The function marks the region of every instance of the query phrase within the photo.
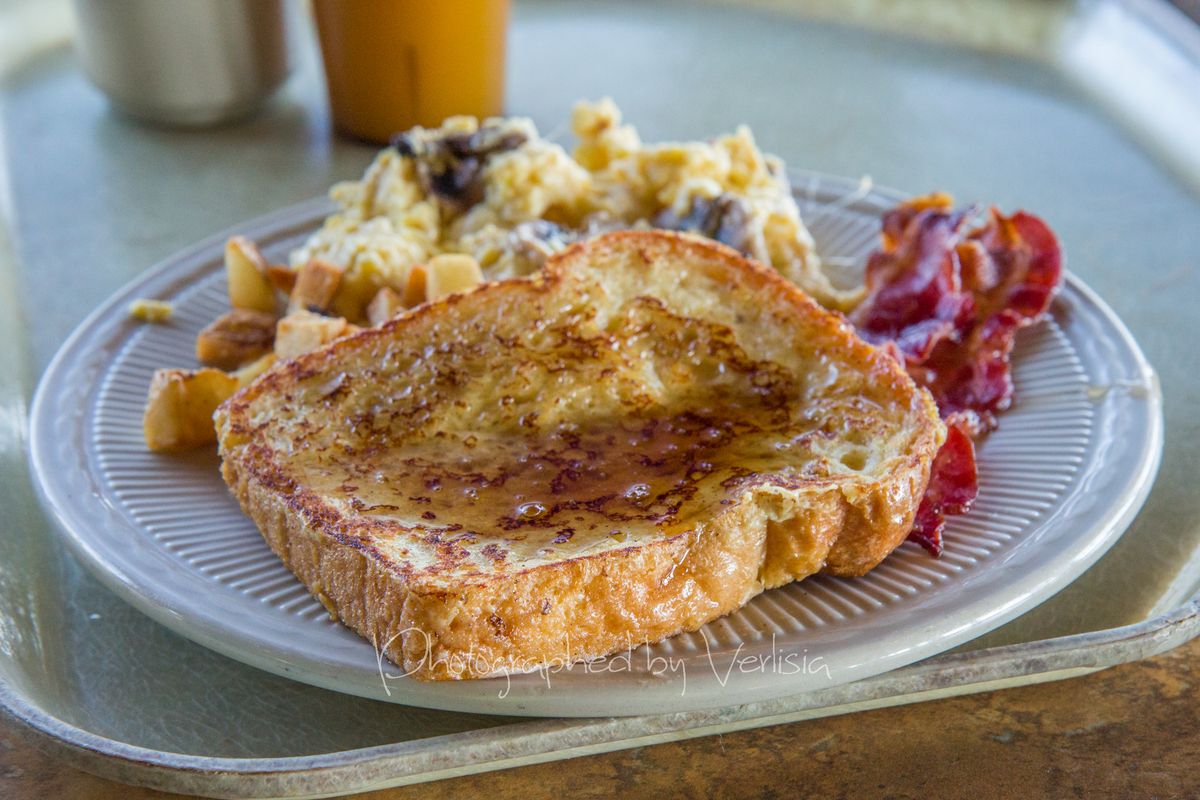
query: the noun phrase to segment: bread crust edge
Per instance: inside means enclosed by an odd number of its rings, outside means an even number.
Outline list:
[[[311,503],[279,493],[242,466],[237,456],[225,459],[222,470],[237,499],[273,551],[335,618],[362,635],[407,675],[422,680],[470,679],[564,667],[696,629],[737,609],[759,593],[822,571],[839,575],[864,575],[906,538],[918,499],[924,492],[932,454],[913,454],[888,480],[853,498],[837,483],[800,492],[774,487],[755,487],[706,526],[633,547],[606,551],[512,573],[503,580],[446,589],[397,571],[368,547],[358,547],[310,520]],[[853,556],[830,559],[838,543]]]

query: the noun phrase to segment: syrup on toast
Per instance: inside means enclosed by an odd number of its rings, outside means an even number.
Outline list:
[[[423,679],[478,678],[592,658],[701,627],[762,592],[820,571],[849,576],[867,573],[907,536],[945,431],[932,400],[889,355],[861,341],[841,316],[823,309],[776,273],[719,244],[657,230],[606,234],[558,253],[538,275],[488,284],[425,304],[394,319],[279,365],[219,407],[216,416],[224,478],[274,550],[332,614],[367,638],[408,673]]]

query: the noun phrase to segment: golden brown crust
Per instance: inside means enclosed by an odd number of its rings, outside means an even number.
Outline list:
[[[616,233],[569,249],[539,277],[495,284],[430,303],[384,324],[277,367],[224,405],[217,414],[225,478],[274,551],[335,616],[373,642],[408,673],[423,679],[474,678],[599,656],[696,628],[739,607],[758,593],[823,570],[838,575],[862,575],[890,553],[906,537],[943,432],[932,403],[890,358],[858,340],[841,318],[825,311],[771,270],[747,261],[726,248],[660,232]],[[741,475],[731,498],[702,520],[682,521],[623,546],[571,551],[523,564],[502,551],[494,569],[441,559],[430,566],[397,556],[395,527],[348,512],[346,505],[307,486],[272,446],[270,424],[255,420],[259,404],[284,403],[303,383],[336,373],[362,354],[400,342],[437,342],[454,320],[466,320],[498,304],[529,308],[573,281],[594,281],[580,291],[594,304],[625,290],[622,271],[639,270],[617,262],[638,257],[647,265],[669,261],[673,269],[645,268],[646,291],[669,299],[673,306],[735,325],[745,349],[766,358],[789,359],[794,348],[814,348],[840,365],[852,390],[838,401],[853,411],[855,392],[862,391],[863,405],[891,404],[881,421],[851,413],[836,434],[849,442],[846,459],[875,445],[883,466],[869,475],[779,473]],[[705,291],[688,289],[705,275],[731,287],[728,302],[708,309]],[[433,548],[440,558],[445,553],[444,529]]]

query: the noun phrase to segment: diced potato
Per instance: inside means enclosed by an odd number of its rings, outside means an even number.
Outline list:
[[[304,310],[298,310],[279,320],[276,328],[275,353],[279,358],[293,358],[313,350],[331,341],[358,330],[357,326],[352,325],[340,317],[327,317]]]
[[[273,314],[276,309],[276,299],[274,291],[266,276],[268,265],[258,248],[251,242],[243,237],[233,237],[226,243],[225,254],[225,263],[230,303],[234,308],[249,309]]]
[[[379,263],[375,258],[360,257],[355,260],[353,268],[348,270],[342,277],[329,310],[333,314],[344,317],[355,323],[365,321],[365,310],[380,288],[387,286],[397,290],[402,288],[401,282],[405,276],[398,273],[401,269]]]
[[[431,259],[427,265],[426,288],[426,299],[433,300],[454,292],[466,291],[484,281],[479,263],[472,257],[464,254],[442,254]]]
[[[201,363],[225,369],[234,369],[258,358],[271,350],[275,338],[276,317],[272,314],[246,309],[234,309],[220,317],[201,331],[196,340],[196,357]]]
[[[273,352],[269,352],[252,362],[244,366],[232,373],[237,381],[239,389],[243,388],[251,383],[270,368],[276,362],[276,356]]]
[[[379,325],[395,316],[406,307],[400,294],[388,287],[382,287],[367,306],[366,313],[367,317],[373,327]]]
[[[239,388],[238,379],[218,369],[205,368],[198,370],[160,369],[155,372],[148,394],[143,420],[144,438],[149,449],[156,451],[182,450],[216,442],[216,436],[212,417],[216,408]]]
[[[409,308],[423,303],[426,298],[426,284],[427,270],[424,264],[415,264],[410,269],[404,292],[404,304]]]
[[[294,286],[291,293],[289,303],[289,312],[301,309],[322,312],[328,310],[336,293],[343,274],[343,268],[322,259],[312,259],[303,265],[297,272]]]
[[[266,277],[275,289],[284,294],[290,296],[294,288],[297,278],[297,271],[285,265],[277,264],[272,264],[267,266]]]
[[[159,323],[168,321],[172,316],[174,308],[170,302],[144,298],[140,298],[133,301],[128,308],[130,316],[142,322]]]

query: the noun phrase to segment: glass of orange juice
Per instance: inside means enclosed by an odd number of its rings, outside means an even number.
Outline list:
[[[463,114],[483,117],[501,114],[503,106],[506,40],[510,0],[314,0],[314,8],[335,127],[349,136],[381,143],[414,125],[437,126],[448,116]]]

